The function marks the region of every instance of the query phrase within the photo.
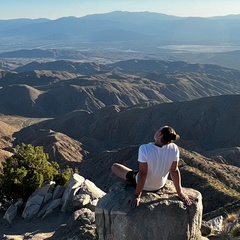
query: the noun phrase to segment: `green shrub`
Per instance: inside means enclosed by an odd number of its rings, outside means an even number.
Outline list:
[[[42,186],[44,182],[55,180],[57,184],[58,183],[65,184],[68,180],[73,172],[73,170],[69,167],[64,170],[60,171],[59,166],[56,162],[48,162],[49,157],[48,154],[44,153],[43,149],[40,145],[35,147],[29,144],[23,144],[16,147],[16,152],[12,156],[7,158],[3,165],[2,173],[0,174],[1,200],[5,199],[8,200],[22,198],[25,200],[38,188]]]
[[[68,166],[66,166],[66,168],[59,171],[59,174],[55,176],[54,181],[55,181],[57,185],[65,185],[70,178],[74,173],[78,173],[77,169],[74,170]]]

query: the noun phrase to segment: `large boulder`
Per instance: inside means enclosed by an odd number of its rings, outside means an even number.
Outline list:
[[[125,184],[120,188],[118,188],[110,192],[99,200],[95,211],[96,225],[99,237],[99,240],[131,240],[135,239],[144,240],[148,239],[169,240],[200,240],[201,238],[202,205],[202,196],[198,191],[191,189],[184,188],[184,192],[196,198],[190,206],[185,205],[178,197],[173,184],[172,181],[168,181],[164,188],[156,193],[148,192],[143,192],[140,205],[134,209],[130,209],[128,202],[134,193],[134,189],[132,186]]]
[[[66,213],[68,205],[71,200],[76,194],[82,184],[84,183],[85,179],[85,178],[75,173],[74,173],[72,177],[69,180],[66,185],[65,190],[62,197],[62,206],[61,211]]]
[[[27,201],[26,205],[22,214],[22,217],[26,219],[29,219],[36,215],[40,209],[43,203],[45,203],[51,199],[53,194],[53,191],[55,186],[55,182],[51,181],[50,183],[46,183],[43,187],[38,189],[31,195]]]
[[[62,197],[62,205],[61,210],[62,212],[66,212],[71,205],[72,201],[77,200],[75,199],[80,198],[82,197],[77,195],[87,194],[89,195],[91,200],[94,200],[100,198],[106,194],[106,193],[99,188],[92,182],[87,179],[86,179],[78,174],[74,173],[72,177],[69,180],[66,185],[65,190]],[[90,203],[88,201],[86,204]]]

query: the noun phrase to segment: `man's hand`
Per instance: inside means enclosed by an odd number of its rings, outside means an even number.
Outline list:
[[[139,197],[135,195],[129,200],[128,204],[129,202],[130,208],[134,208],[138,206],[140,202],[140,197]]]
[[[178,196],[179,198],[183,200],[183,202],[187,204],[187,205],[191,205],[193,201],[195,198],[189,195],[187,195],[183,193],[179,193]]]

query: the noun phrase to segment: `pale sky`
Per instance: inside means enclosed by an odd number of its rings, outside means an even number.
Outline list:
[[[71,16],[80,17],[97,13],[105,13],[120,10],[118,11],[140,12],[145,11],[162,13],[170,15],[189,17],[188,16],[206,17],[213,16],[223,16],[231,14],[240,14],[240,0],[0,0],[0,19],[6,19],[29,18],[33,19],[40,18],[56,19],[58,18]]]

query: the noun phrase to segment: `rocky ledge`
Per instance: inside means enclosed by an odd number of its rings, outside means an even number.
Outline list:
[[[128,240],[137,239],[141,240],[152,239],[164,240],[168,239],[175,240],[196,240],[201,239],[202,203],[202,198],[201,193],[193,189],[184,188],[184,192],[194,197],[193,203],[189,206],[186,205],[178,198],[172,181],[168,181],[165,188],[155,193],[149,192],[144,192],[142,196],[140,205],[134,209],[129,208],[128,202],[134,193],[134,189],[132,186],[124,184],[125,185],[118,186],[99,200],[95,210],[96,225],[98,230],[99,240]]]

